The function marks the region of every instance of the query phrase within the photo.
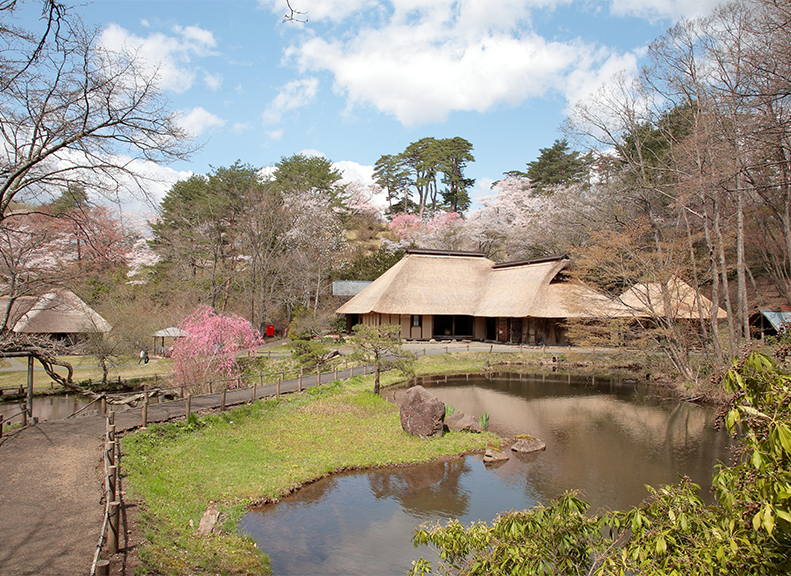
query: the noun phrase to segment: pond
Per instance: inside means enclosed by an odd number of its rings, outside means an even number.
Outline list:
[[[35,396],[32,403],[33,411],[32,415],[40,421],[55,420],[67,418],[83,407],[90,403],[92,399],[76,394],[69,394],[65,395]],[[12,401],[0,403],[0,413],[7,422],[9,417],[13,417],[10,423],[21,423],[21,418],[19,415],[21,403],[20,399]]]
[[[431,549],[412,547],[411,531],[423,522],[459,518],[465,525],[480,520],[491,522],[500,511],[528,508],[572,489],[584,490],[583,498],[595,508],[624,509],[637,504],[647,496],[645,484],[656,486],[677,482],[681,474],[701,485],[701,494],[710,501],[711,476],[718,461],[728,462],[730,439],[727,433],[714,429],[715,409],[666,399],[647,383],[600,377],[575,377],[562,374],[526,375],[501,373],[484,377],[477,375],[425,378],[418,382],[455,410],[476,416],[490,412],[490,428],[501,435],[530,434],[546,442],[546,451],[530,457],[513,457],[503,465],[495,468],[485,466],[480,455],[410,467],[341,474],[318,481],[275,504],[245,515],[239,528],[255,539],[259,548],[271,556],[274,574],[404,574],[419,556],[433,559]],[[403,389],[385,391],[386,398],[397,400]]]

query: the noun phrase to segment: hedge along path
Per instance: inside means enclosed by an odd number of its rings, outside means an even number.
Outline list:
[[[0,574],[30,575],[83,575],[89,573],[103,518],[103,443],[106,427],[106,415],[44,422],[5,433],[0,441]],[[160,404],[151,404],[115,414],[117,433],[138,428],[142,425],[142,411],[147,408],[147,423],[184,418],[188,400],[192,411],[215,409],[221,405],[223,393],[216,393]],[[248,403],[252,399],[251,388],[228,390],[225,394],[226,407]],[[255,387],[256,398],[270,397],[277,393],[277,383]],[[280,382],[280,394],[296,391],[299,384],[299,378]],[[320,379],[321,385],[335,380],[335,373],[324,373]],[[317,385],[319,378],[304,378],[302,388]],[[348,377],[348,370],[339,370],[338,378]],[[360,375],[363,370],[358,366],[353,374]]]

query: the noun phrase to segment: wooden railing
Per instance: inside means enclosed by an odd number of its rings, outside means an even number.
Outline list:
[[[115,419],[115,413],[112,411],[108,413],[103,454],[104,470],[105,510],[99,539],[90,572],[90,576],[109,576],[109,560],[99,558],[102,551],[106,547],[106,552],[111,555],[117,553],[119,548],[121,505],[121,492],[119,484],[120,448],[116,440]]]

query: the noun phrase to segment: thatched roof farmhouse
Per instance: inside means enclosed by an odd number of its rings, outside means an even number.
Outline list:
[[[532,344],[567,344],[563,323],[567,318],[598,319],[632,316],[628,309],[584,285],[570,281],[562,272],[570,264],[567,257],[540,258],[515,262],[496,263],[477,253],[424,250],[409,250],[403,259],[336,311],[347,316],[347,324],[401,324],[403,337],[409,339],[469,339]]]

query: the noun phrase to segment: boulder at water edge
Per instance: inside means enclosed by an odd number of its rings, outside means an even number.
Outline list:
[[[428,392],[424,387],[418,385],[407,390],[402,401],[400,411],[400,418],[402,427],[406,432],[422,438],[435,437],[442,437],[444,429],[445,407],[443,402]]]
[[[477,419],[469,415],[457,412],[449,416],[445,420],[445,424],[450,431],[466,431],[476,433],[481,433],[482,431],[481,427]]]

